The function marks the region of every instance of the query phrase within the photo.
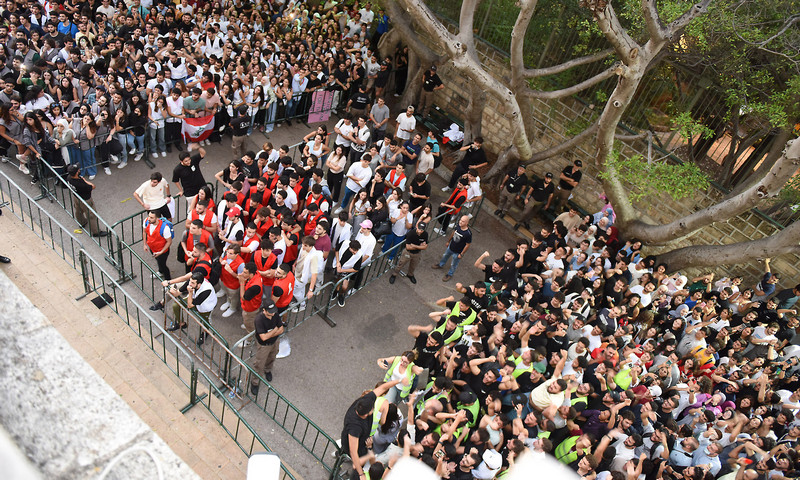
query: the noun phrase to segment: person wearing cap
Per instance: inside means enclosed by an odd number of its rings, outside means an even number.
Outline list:
[[[416,128],[416,119],[414,115],[415,110],[413,105],[409,105],[405,112],[401,113],[396,117],[397,127],[396,135],[400,144],[411,138]]]
[[[515,199],[519,200],[523,189],[528,185],[528,178],[525,172],[526,168],[524,164],[519,164],[518,166],[508,171],[501,182],[499,189],[500,193],[497,208],[494,213],[502,218],[513,205]]]
[[[533,181],[527,190],[523,202],[523,210],[519,220],[515,223],[514,228],[516,231],[521,226],[525,226],[526,229],[530,229],[530,221],[539,211],[549,209],[553,196],[555,190],[555,186],[552,181],[553,177],[552,173],[547,172],[543,178]]]
[[[95,185],[84,178],[80,174],[80,169],[78,165],[70,165],[68,168],[68,182],[74,190],[76,194],[73,198],[73,206],[75,213],[75,218],[82,227],[89,223],[90,234],[94,237],[103,237],[109,234],[105,231],[101,231],[98,224],[98,220],[94,213],[96,210],[92,196],[92,192],[96,187]]]
[[[432,65],[423,75],[423,79],[419,102],[418,112],[424,117],[427,117],[428,109],[433,105],[433,100],[434,92],[438,90],[444,89],[443,83],[437,73],[437,69],[436,65]]]
[[[573,164],[564,168],[560,174],[558,187],[555,193],[553,203],[554,211],[558,213],[570,197],[582,178],[582,174],[581,170],[583,165],[581,160],[575,160]]]
[[[503,459],[501,454],[495,450],[491,449],[484,451],[481,462],[477,467],[472,470],[472,476],[477,480],[491,480],[495,478],[495,476],[503,465]]]
[[[262,374],[266,381],[271,382],[273,378],[272,373],[273,364],[279,349],[279,336],[283,334],[285,330],[285,326],[278,312],[278,309],[271,299],[265,299],[260,307],[260,310],[254,319],[255,333],[255,338],[258,345],[253,368],[256,373]],[[259,383],[258,377],[252,376],[250,390],[253,395],[258,395]]]
[[[421,258],[420,253],[428,248],[428,234],[426,230],[427,226],[426,222],[419,222],[414,229],[410,229],[405,236],[405,247],[400,259],[390,275],[389,283],[394,284],[397,275],[406,276],[412,284],[418,283],[414,275]],[[406,268],[406,272],[402,272],[403,268]]]

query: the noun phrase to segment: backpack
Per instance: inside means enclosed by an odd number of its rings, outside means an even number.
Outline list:
[[[164,235],[166,231],[169,231],[170,237],[170,238],[174,238],[174,225],[167,219],[163,217],[161,217],[162,224],[160,234],[161,232],[162,237],[166,238],[166,236]]]
[[[210,269],[208,280],[212,286],[216,286],[220,279],[221,274],[222,266],[219,260],[215,260],[209,264],[209,262],[205,261],[197,262],[200,264],[209,265]]]

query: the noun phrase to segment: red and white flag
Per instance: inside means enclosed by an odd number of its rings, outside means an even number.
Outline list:
[[[186,142],[186,143],[199,142],[207,139],[214,130],[214,115],[208,115],[208,116],[193,118],[184,118],[182,125],[182,134]]]

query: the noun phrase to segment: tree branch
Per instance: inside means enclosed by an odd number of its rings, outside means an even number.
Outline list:
[[[593,86],[619,73],[620,66],[614,65],[604,71],[584,81],[566,88],[552,91],[540,91],[527,88],[523,93],[526,97],[540,99],[558,99],[573,95]]]
[[[695,19],[706,12],[711,0],[702,0],[695,4],[677,19],[670,23],[667,28],[667,34],[664,38],[673,41],[676,35],[680,33],[685,27]]]
[[[662,244],[679,238],[712,223],[725,221],[738,215],[752,208],[763,198],[777,195],[785,184],[797,170],[800,163],[800,139],[796,139],[787,143],[783,154],[767,173],[760,180],[753,183],[746,189],[740,193],[708,207],[669,223],[661,225],[648,225],[640,221],[634,222],[627,226],[626,232],[632,237],[636,237],[649,244]]]
[[[689,267],[710,267],[722,264],[732,265],[749,262],[758,258],[770,258],[789,253],[800,254],[800,246],[797,241],[800,236],[800,222],[795,222],[774,235],[760,239],[724,245],[708,245],[683,247],[657,256],[657,262],[667,263],[670,271],[677,271]]]
[[[463,0],[462,2],[459,19],[459,28],[458,37],[462,43],[470,50],[474,49],[474,35],[473,31],[474,25],[474,15],[480,0]]]
[[[641,4],[641,8],[647,30],[651,38],[665,38],[668,33],[666,29],[663,25],[660,19],[656,4],[656,0],[642,0]]]
[[[622,61],[627,65],[637,56],[640,46],[627,32],[627,31],[620,23],[610,2],[608,2],[603,9],[598,8],[592,9],[594,15],[599,27]],[[599,1],[593,0],[586,3],[594,3],[601,6]]]
[[[387,12],[392,20],[393,29],[397,29],[403,40],[407,42],[408,46],[427,64],[439,63],[440,56],[419,39],[419,37],[412,27],[409,15],[394,2],[386,2]]]
[[[612,49],[607,49],[600,52],[571,60],[554,66],[544,68],[532,69],[525,69],[523,74],[525,78],[534,78],[558,74],[571,68],[601,60],[606,58],[615,51]]]
[[[589,137],[595,134],[599,124],[595,122],[580,133],[572,137],[557,145],[540,152],[538,152],[525,161],[525,164],[530,164],[542,161],[570,150],[584,141]]]

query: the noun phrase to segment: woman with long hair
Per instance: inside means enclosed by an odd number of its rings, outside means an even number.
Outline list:
[[[18,105],[14,99],[11,104],[4,104],[0,105],[0,148],[2,148],[4,158],[8,153],[8,149],[11,145],[15,145],[17,149],[17,158],[19,162],[19,170],[26,175],[30,173],[27,167],[27,158],[25,154],[27,149],[21,142],[24,124],[18,110]]]
[[[159,150],[162,157],[166,157],[165,130],[165,120],[167,116],[167,110],[166,99],[162,94],[153,101],[148,104],[148,124],[150,136],[150,150],[153,158],[157,158]]]
[[[38,182],[39,178],[38,171],[38,161],[53,152],[55,148],[54,143],[47,130],[42,124],[40,118],[33,112],[27,112],[24,116],[24,128],[22,134],[22,142],[27,149],[29,166],[32,176],[31,183],[34,184]]]
[[[88,174],[91,181],[96,176],[97,170],[95,163],[95,136],[97,132],[97,125],[90,114],[85,114],[81,117],[75,119],[76,126],[72,129],[76,131],[76,142],[78,145],[79,163],[80,169],[83,173]]]
[[[251,118],[250,126],[247,134],[251,135],[254,127],[256,126],[256,118],[263,105],[265,102],[265,96],[263,88],[260,84],[257,84],[250,92],[246,101],[248,108],[248,112]]]
[[[96,152],[98,164],[102,166],[106,175],[111,175],[111,171],[109,167],[109,161],[111,157],[111,144],[114,138],[114,134],[116,130],[116,121],[111,116],[109,110],[104,110],[100,112],[98,126],[96,134]]]
[[[328,185],[331,191],[332,200],[335,202],[339,201],[345,169],[347,162],[347,158],[341,145],[337,145],[332,153],[326,161],[326,165],[328,168],[328,172],[326,177]],[[348,206],[343,206],[341,207],[345,208]]]

